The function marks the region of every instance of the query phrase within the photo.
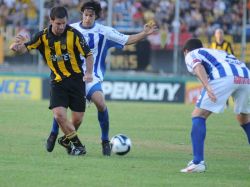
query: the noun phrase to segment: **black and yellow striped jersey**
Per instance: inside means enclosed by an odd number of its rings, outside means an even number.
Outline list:
[[[232,47],[229,41],[228,43],[225,39],[221,44],[216,43],[218,42],[213,42],[212,41],[211,46],[210,48],[214,49],[223,50],[230,54],[234,54]]]
[[[58,82],[65,78],[72,76],[79,75],[83,76],[84,72],[83,73],[82,65],[83,61],[81,59],[81,55],[86,58],[87,56],[92,55],[92,53],[84,38],[80,32],[68,25],[67,25],[65,29],[64,33],[59,36],[54,35],[51,30],[51,26],[35,34],[31,41],[24,44],[28,50],[36,49],[40,52],[47,64],[51,71],[51,78],[53,82]]]

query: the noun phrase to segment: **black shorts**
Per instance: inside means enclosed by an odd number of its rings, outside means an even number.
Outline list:
[[[57,83],[51,83],[50,98],[50,104],[49,109],[52,109],[56,107],[63,107],[67,108],[69,107],[72,111],[79,112],[85,112],[86,103],[85,84],[85,83],[81,77],[70,77],[72,78],[67,78]]]

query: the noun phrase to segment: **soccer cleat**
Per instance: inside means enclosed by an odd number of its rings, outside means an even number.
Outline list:
[[[46,148],[48,152],[52,152],[54,148],[57,137],[57,134],[51,132],[47,140]]]
[[[61,136],[63,137],[58,138],[58,143],[65,148],[66,148],[67,153],[70,154],[72,150],[73,146],[72,148],[73,145],[71,145],[71,142],[67,143],[65,141],[65,136]]]
[[[86,150],[84,144],[83,146],[79,146],[77,147],[72,144],[72,149],[70,153],[68,154],[71,155],[76,156],[85,155],[86,154]]]
[[[180,172],[185,173],[198,173],[205,172],[206,168],[205,162],[203,161],[202,161],[198,164],[194,164],[193,161],[190,161],[187,166],[186,168],[180,170]]]
[[[103,142],[102,140],[102,152],[104,156],[110,156],[111,154],[111,149],[110,144],[108,140],[104,140]]]

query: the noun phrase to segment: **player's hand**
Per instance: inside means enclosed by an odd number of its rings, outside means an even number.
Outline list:
[[[204,88],[207,90],[208,96],[211,100],[212,102],[216,102],[217,99],[214,93],[213,92],[212,87],[211,89],[210,85],[208,85]]]
[[[15,43],[21,44],[25,44],[24,43],[29,41],[30,39],[28,35],[18,34],[15,38]]]
[[[93,81],[93,77],[91,73],[88,73],[86,72],[83,78],[83,81],[88,82],[86,83],[91,82]]]
[[[149,35],[159,30],[158,29],[158,28],[155,22],[155,21],[152,20],[150,21],[144,25],[144,32],[147,34],[145,35]]]
[[[15,51],[13,52],[17,52],[19,49],[19,45],[21,44],[19,44],[15,42],[13,43],[9,46],[9,49]]]

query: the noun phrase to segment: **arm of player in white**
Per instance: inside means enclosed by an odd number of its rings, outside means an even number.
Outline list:
[[[194,69],[193,70],[198,79],[199,79],[206,90],[207,90],[209,98],[214,102],[216,102],[216,98],[217,99],[213,92],[212,88],[210,86],[208,81],[208,77],[206,72],[203,66],[204,65],[198,64],[194,67]]]
[[[141,32],[136,34],[130,35],[126,44],[127,45],[133,44],[143,39],[149,35],[150,35],[156,32],[157,30],[158,32],[158,28],[157,26],[154,22],[150,22],[144,25],[144,30]]]

